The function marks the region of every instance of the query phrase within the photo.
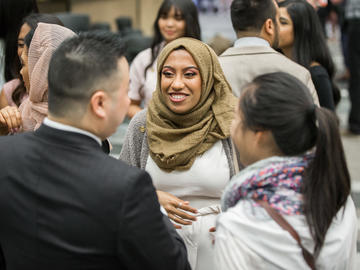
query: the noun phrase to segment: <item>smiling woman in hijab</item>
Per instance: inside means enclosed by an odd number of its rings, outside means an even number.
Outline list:
[[[15,107],[6,107],[0,111],[0,130],[3,135],[10,132],[29,131],[37,129],[41,124],[43,120],[47,115],[48,99],[48,89],[47,76],[49,64],[51,57],[54,52],[64,40],[75,35],[75,33],[64,27],[52,24],[39,23],[35,31],[30,31],[25,40],[26,46],[22,53],[21,58],[22,68],[20,72],[23,78],[26,89],[28,93],[28,97],[20,105],[19,109]]]
[[[130,123],[120,158],[129,164],[144,169],[151,175],[156,188],[160,203],[186,243],[190,263],[193,269],[213,269],[211,234],[208,230],[215,225],[215,219],[220,210],[219,204],[222,191],[230,178],[235,173],[229,127],[233,117],[236,100],[231,91],[230,87],[223,74],[216,55],[210,47],[200,41],[189,38],[180,38],[168,44],[161,52],[158,62],[157,86],[147,110],[139,112]]]

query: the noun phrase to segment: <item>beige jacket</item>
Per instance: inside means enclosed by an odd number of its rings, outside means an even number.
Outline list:
[[[296,77],[308,87],[313,97],[315,103],[319,105],[318,97],[310,75],[309,71],[300,65],[292,61],[283,55],[279,53],[270,47],[266,46],[249,46],[247,47],[232,47],[226,50],[219,58],[219,60],[225,75],[231,86],[234,94],[239,97],[242,89],[246,84],[250,82],[256,77],[263,74],[282,71],[282,72],[286,72]]]

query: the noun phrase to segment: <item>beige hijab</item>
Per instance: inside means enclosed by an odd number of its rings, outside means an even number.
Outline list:
[[[223,73],[216,55],[210,47],[198,40],[190,38],[180,38],[168,44],[159,55],[158,62],[157,86],[148,107],[147,118],[147,129],[149,150],[152,158],[160,168],[166,171],[179,170],[188,170],[192,165],[196,157],[202,154],[212,147],[213,144],[219,140],[229,137],[230,133],[229,129],[233,117],[233,113],[237,99],[233,95],[230,87]],[[170,110],[166,105],[160,87],[162,68],[167,58],[172,51],[180,46],[184,47],[192,56],[200,71],[202,82],[202,89],[200,101],[195,107],[185,114],[177,114]]]
[[[21,114],[23,127],[23,131],[31,131],[37,129],[41,124],[43,120],[47,115],[48,111],[48,84],[47,77],[50,60],[53,53],[65,39],[75,36],[75,33],[68,29],[59,25],[51,24],[39,23],[34,33],[28,53],[28,67],[30,83],[29,96],[21,104],[19,108]]]

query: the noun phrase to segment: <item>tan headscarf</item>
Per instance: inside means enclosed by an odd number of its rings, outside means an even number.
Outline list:
[[[233,95],[230,87],[223,73],[216,55],[210,47],[198,40],[190,38],[180,38],[168,44],[161,52],[158,59],[158,73],[156,89],[148,106],[147,119],[147,129],[149,150],[152,158],[160,168],[166,171],[179,170],[188,170],[192,165],[196,157],[202,154],[212,147],[213,144],[219,140],[229,137],[230,133],[229,129],[233,117],[233,113],[237,99]],[[191,55],[199,68],[202,81],[202,90],[199,103],[192,109],[188,112],[184,114],[176,114],[167,107],[162,93],[160,87],[162,68],[167,58],[172,51],[182,45]]]
[[[21,104],[19,108],[21,114],[23,127],[23,131],[31,131],[37,129],[41,124],[43,120],[47,115],[48,111],[48,83],[47,78],[49,65],[51,57],[54,52],[64,40],[65,40],[76,35],[73,31],[64,27],[58,25],[52,24],[39,23],[34,33],[28,53],[28,67],[30,83],[29,96]]]

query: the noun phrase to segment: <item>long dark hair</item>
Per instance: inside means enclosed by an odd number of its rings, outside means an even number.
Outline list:
[[[300,155],[316,147],[314,158],[306,169],[302,185],[302,189],[304,204],[304,211],[315,245],[315,256],[318,255],[323,245],[326,233],[334,217],[342,206],[344,206],[351,190],[350,177],[346,163],[338,126],[338,122],[334,113],[327,109],[316,106],[307,87],[293,76],[282,72],[277,72],[259,76],[249,85],[241,97],[239,107],[242,114],[244,127],[255,131],[264,130],[271,131],[279,150],[286,156]]]
[[[30,32],[35,30],[37,26],[40,22],[44,23],[55,24],[63,26],[63,24],[60,19],[53,15],[49,14],[44,14],[34,13],[29,15],[23,19],[20,27],[21,29],[22,25],[26,23],[30,28]],[[21,79],[21,82],[17,88],[13,91],[12,95],[12,99],[14,103],[18,106],[20,106],[21,101],[26,91],[23,81]],[[26,47],[29,47],[28,43]]]
[[[154,30],[154,35],[151,47],[151,61],[149,65],[145,69],[144,75],[146,78],[146,73],[148,69],[152,66],[158,55],[160,49],[159,45],[164,39],[159,29],[158,22],[161,16],[167,15],[170,11],[173,6],[176,11],[180,12],[185,22],[185,33],[184,37],[191,37],[200,40],[201,36],[201,32],[200,27],[198,16],[198,12],[196,7],[192,0],[164,0],[160,7],[155,20],[153,28]]]
[[[285,7],[292,21],[293,25],[294,43],[292,53],[292,59],[296,62],[308,69],[310,68],[312,62],[317,62],[325,68],[331,80],[333,92],[333,97],[336,105],[340,100],[340,90],[333,81],[335,73],[335,68],[326,40],[318,15],[312,6],[305,0],[286,0],[279,3],[279,7]]]
[[[38,12],[36,0],[2,0],[0,3],[1,4],[0,9],[0,38],[3,38],[5,42],[5,71],[4,69],[5,80],[8,81],[20,77],[20,73],[21,66],[20,61],[17,54],[17,41],[19,32],[23,18],[29,14],[33,12]]]

